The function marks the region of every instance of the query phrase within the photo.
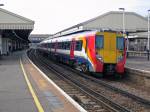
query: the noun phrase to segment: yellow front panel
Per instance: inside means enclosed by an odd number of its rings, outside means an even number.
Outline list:
[[[105,32],[103,33],[104,37],[104,48],[99,50],[98,49],[98,53],[101,57],[102,56],[104,63],[111,63],[112,64],[117,62],[117,58],[116,54],[117,56],[116,43],[116,33]]]
[[[107,33],[107,31],[104,35],[104,63],[116,63],[116,34],[114,33]]]

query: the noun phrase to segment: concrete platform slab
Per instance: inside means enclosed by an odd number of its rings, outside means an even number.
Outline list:
[[[19,53],[14,53],[12,56],[4,57],[0,60],[0,112],[36,112],[37,110],[35,104],[34,105],[33,99],[29,91],[26,83],[22,74],[22,71],[19,64],[19,57],[21,57],[22,53],[18,52]]]
[[[44,73],[43,73],[30,62],[25,54],[25,51],[18,51],[20,52],[15,52],[13,53],[9,56],[3,57],[0,61],[0,112],[49,112],[87,112],[81,107],[73,100],[68,96],[47,77],[46,77]],[[40,111],[39,106],[40,108],[39,104],[43,110],[41,111]],[[32,92],[30,89],[32,86]],[[26,79],[27,76],[28,82]],[[37,99],[35,98],[33,97],[37,97]]]

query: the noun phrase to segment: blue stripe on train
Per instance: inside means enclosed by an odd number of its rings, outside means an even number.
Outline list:
[[[89,71],[90,71],[94,72],[94,70],[90,62],[86,59],[80,56],[75,56],[74,59],[71,60],[75,60],[77,64],[87,63],[85,64],[89,67]],[[64,54],[58,53],[54,54],[56,53],[50,53],[51,55],[55,57],[59,57],[61,62],[68,63],[70,63],[68,62],[72,59],[70,59],[70,55],[68,54]]]

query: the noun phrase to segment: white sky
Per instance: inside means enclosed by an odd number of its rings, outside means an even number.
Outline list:
[[[0,0],[0,3],[2,3],[6,6],[1,7],[7,10],[25,17],[35,21],[35,25],[34,29],[32,33],[41,34],[41,33],[52,34],[74,25],[85,21],[100,15],[109,11],[118,11],[118,8],[123,7],[124,7],[126,11],[132,11],[140,14],[144,16],[147,16],[147,10],[150,9],[150,0]]]

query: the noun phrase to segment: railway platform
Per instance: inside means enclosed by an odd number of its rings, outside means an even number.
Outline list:
[[[28,59],[25,51],[19,51],[11,54],[10,56],[4,57],[0,60],[0,112],[82,112],[87,112],[79,105],[64,92],[42,72],[32,63]]]
[[[144,72],[145,71],[150,73],[150,60],[148,61],[146,57],[129,57],[131,58],[127,58],[126,67],[132,69],[138,70],[142,70]]]

